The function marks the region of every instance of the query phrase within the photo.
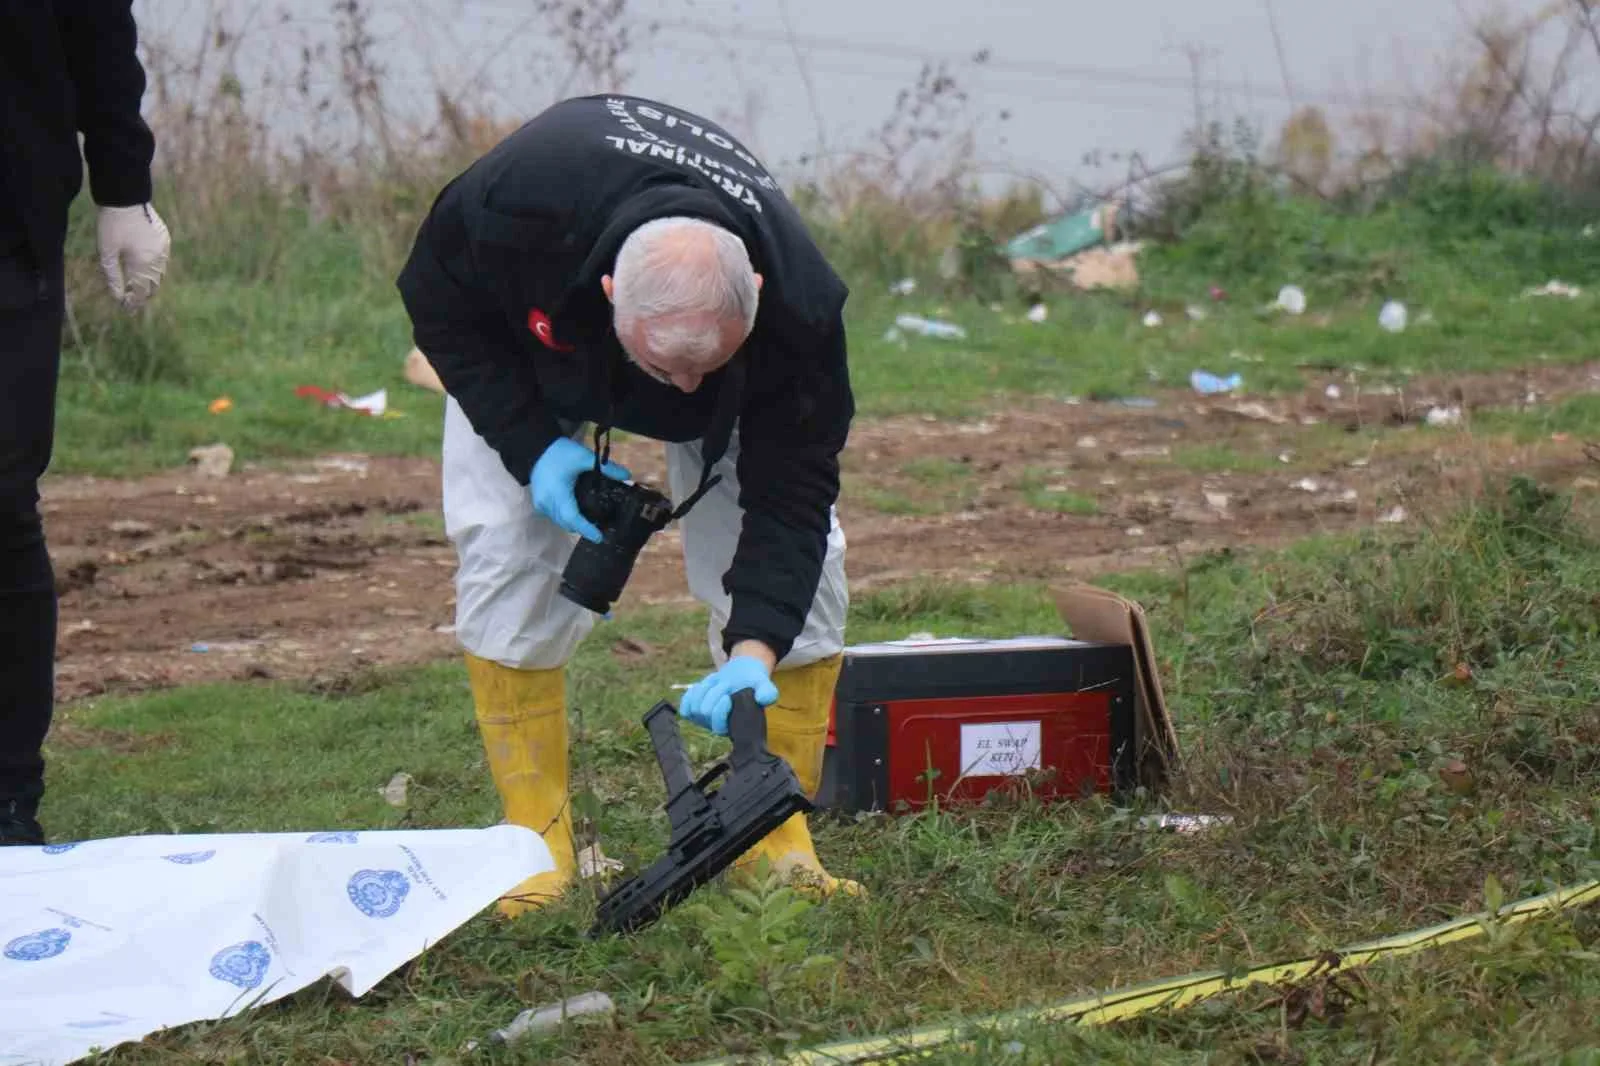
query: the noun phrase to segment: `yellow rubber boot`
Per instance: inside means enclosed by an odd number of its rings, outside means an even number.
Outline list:
[[[830,707],[842,664],[842,656],[834,656],[800,668],[776,671],[772,677],[779,690],[779,699],[765,710],[768,749],[788,761],[808,797],[815,794],[820,783]],[[733,872],[747,877],[755,874],[763,859],[789,884],[827,896],[840,891],[857,896],[865,893],[859,883],[831,876],[817,857],[805,815],[796,813],[736,861]]]
[[[501,898],[496,908],[505,917],[514,917],[556,900],[577,879],[568,788],[568,736],[564,669],[519,670],[466,654],[468,676],[488,764],[501,799],[506,821],[540,832],[554,859],[556,870],[531,877]]]

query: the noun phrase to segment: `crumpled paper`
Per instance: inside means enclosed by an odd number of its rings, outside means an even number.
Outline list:
[[[172,1026],[227,1017],[281,999],[328,976],[357,998],[528,877],[555,867],[540,835],[520,826],[500,825],[485,829],[137,836],[50,846],[0,848],[0,1066],[58,1066]]]

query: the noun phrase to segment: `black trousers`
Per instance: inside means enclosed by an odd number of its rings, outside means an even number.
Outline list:
[[[53,572],[38,508],[38,485],[52,454],[64,303],[62,257],[55,253],[47,266],[23,247],[0,248],[0,810],[13,800],[22,812],[34,814],[43,791],[42,746],[53,715],[57,604]]]

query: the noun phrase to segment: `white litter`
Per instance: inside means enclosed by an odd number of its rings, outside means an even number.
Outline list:
[[[1388,332],[1395,333],[1403,332],[1406,327],[1408,318],[1406,306],[1402,303],[1395,301],[1389,301],[1381,308],[1378,320],[1381,328]]]
[[[407,807],[409,786],[414,779],[410,774],[403,772],[396,772],[383,788],[379,790],[380,794],[391,807],[402,808]]]
[[[1220,406],[1217,410],[1237,415],[1248,419],[1281,425],[1290,423],[1290,419],[1273,411],[1264,404],[1257,401],[1246,401],[1230,405]]]
[[[1583,292],[1580,287],[1568,284],[1556,279],[1552,279],[1542,286],[1525,290],[1525,296],[1560,296],[1576,300]]]
[[[223,442],[211,445],[193,448],[188,455],[189,461],[203,478],[224,478],[228,476],[234,462],[235,454],[231,448]]]
[[[625,864],[604,854],[597,843],[585,848],[577,854],[579,876],[585,880],[624,870]]]
[[[1182,814],[1181,813],[1142,816],[1137,823],[1143,828],[1171,830],[1181,834],[1193,834],[1212,828],[1230,826],[1234,821],[1233,817],[1228,815]]]
[[[387,389],[380,389],[376,391],[362,396],[354,397],[344,392],[339,392],[329,396],[324,400],[325,406],[352,410],[375,417],[382,417],[387,411]]]
[[[225,1018],[279,1000],[328,976],[357,998],[527,878],[555,867],[539,834],[523,827],[503,825],[485,829],[131,836],[51,846],[0,848],[0,1065],[59,1066],[185,1023]]]
[[[382,417],[387,412],[387,389],[380,389],[372,393],[358,397],[349,397],[342,393],[338,395],[344,406],[376,417]]]
[[[966,331],[958,325],[907,314],[897,316],[895,323],[896,327],[910,333],[942,339],[965,339]]]
[[[1304,312],[1307,306],[1306,294],[1298,286],[1286,285],[1281,289],[1276,302],[1278,308],[1292,315],[1298,315]]]
[[[531,1035],[559,1028],[567,1019],[589,1015],[601,1015],[615,1013],[615,1004],[604,992],[592,991],[554,1004],[525,1010],[517,1015],[509,1025],[490,1034],[486,1042],[491,1045],[508,1045]],[[478,1040],[467,1041],[463,1050],[469,1054],[482,1046]]]

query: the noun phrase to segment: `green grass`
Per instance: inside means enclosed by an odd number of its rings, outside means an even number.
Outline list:
[[[898,479],[890,486],[868,488],[860,492],[860,502],[869,508],[884,514],[925,516],[962,510],[972,506],[980,489],[978,474],[967,461],[952,459],[922,459],[903,464],[898,471]]]
[[[1551,406],[1527,411],[1492,411],[1479,413],[1475,419],[1475,427],[1482,432],[1508,432],[1517,440],[1524,443],[1544,439],[1556,434],[1567,434],[1586,441],[1600,438],[1600,394],[1580,394],[1562,400]]]
[[[1014,309],[1007,314],[973,302],[949,308],[946,316],[969,330],[966,341],[922,338],[882,339],[883,328],[900,309],[930,315],[941,308],[868,299],[855,314],[861,324],[852,337],[852,372],[867,414],[932,413],[949,416],[969,415],[1011,396],[1127,397],[1147,394],[1153,388],[1187,389],[1191,371],[1203,368],[1224,377],[1238,371],[1248,392],[1291,390],[1304,385],[1303,366],[1367,370],[1368,381],[1403,381],[1409,374],[1493,370],[1531,361],[1580,362],[1593,356],[1585,335],[1593,312],[1585,301],[1515,301],[1440,291],[1434,321],[1392,336],[1376,325],[1379,303],[1332,303],[1326,326],[1310,314],[1296,318],[1262,313],[1252,306],[1213,307],[1200,323],[1169,313],[1162,328],[1142,326],[1142,306],[1105,296],[1062,297],[1045,323],[1031,324]]]
[[[931,487],[938,488],[952,481],[966,480],[974,475],[969,462],[957,459],[935,458],[915,460],[905,464],[900,469],[901,473]]]
[[[1292,449],[1283,436],[1264,435],[1258,440],[1182,444],[1174,448],[1169,462],[1174,466],[1199,473],[1227,472],[1261,474],[1276,471],[1281,473],[1318,469],[1371,457],[1380,450],[1389,452],[1408,447],[1426,447],[1426,440],[1421,434],[1404,431],[1370,429],[1351,432],[1340,426],[1326,424],[1295,429]]]
[[[333,227],[314,228],[286,211],[262,224],[279,234],[272,256],[223,258],[214,238],[177,233],[171,269],[156,300],[135,318],[110,305],[84,242],[81,217],[71,246],[76,256],[70,282],[78,332],[65,335],[55,471],[123,475],[182,465],[192,447],[222,441],[231,445],[239,463],[353,450],[379,455],[436,453],[441,434],[442,399],[403,380],[402,361],[410,346],[409,328],[382,257],[369,255],[362,235]],[[390,410],[404,417],[381,420],[326,407],[294,393],[305,384],[358,397],[387,387]],[[207,409],[214,399],[231,398],[233,409],[214,415]]]
[[[1285,465],[1276,454],[1242,450],[1234,446],[1213,443],[1192,445],[1175,449],[1172,458],[1173,465],[1197,472],[1220,472],[1227,471],[1260,473],[1281,468]]]
[[[181,465],[192,447],[221,440],[233,447],[240,461],[301,457],[339,450],[386,454],[436,454],[440,436],[441,400],[403,380],[400,365],[410,342],[404,316],[387,283],[375,278],[304,279],[290,268],[286,278],[255,285],[221,279],[200,283],[179,273],[163,290],[159,305],[136,323],[118,321],[110,313],[95,352],[67,349],[61,393],[57,473],[133,473]],[[913,338],[901,345],[880,338],[901,305],[867,299],[851,308],[852,374],[863,418],[915,413],[966,418],[1018,397],[1113,397],[1143,395],[1154,389],[1186,389],[1191,369],[1242,373],[1250,393],[1300,388],[1303,364],[1369,368],[1371,381],[1412,373],[1487,370],[1540,360],[1577,362],[1590,358],[1592,309],[1585,300],[1456,308],[1449,319],[1393,337],[1376,329],[1373,308],[1339,309],[1330,325],[1266,318],[1244,308],[1221,311],[1205,321],[1149,330],[1139,324],[1139,309],[1099,297],[1079,299],[1042,325],[968,302],[954,311],[972,333],[966,342]],[[379,420],[325,408],[294,394],[302,384],[358,395],[387,387],[391,407],[405,417]],[[142,344],[181,348],[182,367],[156,371],[96,364],[104,349],[135,350]],[[226,394],[235,406],[221,416],[208,413],[210,401]],[[1234,350],[1251,354],[1249,363],[1229,358]]]
[[[1024,499],[1029,506],[1037,509],[1084,516],[1093,515],[1099,512],[1099,504],[1094,497],[1067,488],[1050,476],[1050,472],[1030,467],[1024,471],[1020,487]]]
[[[1128,398],[1159,389],[1187,390],[1190,371],[1240,372],[1250,393],[1299,388],[1307,366],[1366,369],[1368,381],[1591,358],[1592,294],[1577,300],[1518,298],[1554,273],[1591,289],[1600,272],[1600,241],[1577,239],[1577,228],[1516,207],[1521,191],[1496,199],[1477,187],[1434,183],[1398,206],[1342,214],[1325,205],[1246,196],[1213,204],[1177,245],[1155,245],[1141,259],[1144,291],[1125,295],[1052,292],[1046,323],[1029,322],[1015,282],[1003,276],[980,286],[942,285],[929,261],[917,296],[891,297],[878,260],[853,258],[845,241],[838,266],[854,293],[847,307],[852,373],[862,417],[913,414],[966,418],[1022,397]],[[179,466],[194,446],[225,440],[245,462],[339,450],[430,455],[439,447],[441,401],[400,376],[410,330],[393,285],[417,209],[431,197],[415,194],[381,223],[313,224],[299,211],[262,198],[245,202],[219,225],[176,225],[172,265],[157,302],[134,320],[109,306],[93,263],[92,215],[79,201],[70,248],[77,332],[69,336],[62,379],[56,472],[130,473]],[[360,395],[386,386],[402,419],[375,421],[318,406],[293,394],[301,384]],[[902,312],[949,319],[969,331],[963,341],[887,335]],[[1306,288],[1311,308],[1298,318],[1263,310],[1281,284],[1292,281]],[[1377,310],[1390,297],[1408,301],[1414,324],[1398,336],[1378,329]],[[208,414],[210,401],[226,394],[235,404],[225,415]],[[1149,308],[1163,311],[1163,327],[1141,325]],[[1198,303],[1208,314],[1191,322],[1183,310]],[[1210,301],[1213,283],[1228,289],[1227,301]],[[1470,224],[1473,211],[1490,213],[1481,225]]]
[[[1135,814],[1098,799],[1053,807],[1012,796],[979,808],[814,823],[822,854],[834,870],[862,880],[872,896],[807,908],[777,889],[742,895],[714,885],[634,939],[586,941],[589,895],[510,925],[480,917],[362,1001],[349,1002],[323,982],[278,1005],[215,1027],[190,1027],[109,1057],[110,1062],[454,1061],[457,1048],[528,1006],[599,988],[616,999],[620,1014],[489,1055],[496,1062],[656,1063],[817,1043],[1042,1003],[1159,976],[1290,958],[1480,910],[1491,878],[1511,900],[1600,875],[1600,541],[1594,517],[1526,482],[1511,482],[1473,508],[1416,531],[1319,539],[1273,555],[1209,555],[1180,575],[1136,572],[1104,580],[1146,604],[1190,764],[1166,802],[1181,810],[1234,814],[1235,827],[1185,838],[1139,829]],[[88,704],[68,710],[51,746],[50,828],[58,838],[153,832],[487,825],[498,817],[460,670],[447,665],[369,677],[334,693],[269,683],[218,686]],[[1374,967],[1331,1017],[1285,1022],[1274,991],[1262,988],[1094,1032],[1039,1028],[933,1062],[1257,1062],[1261,1046],[1295,1062],[1545,1062],[1599,1043],[1600,914],[1575,913],[1518,934]],[[572,668],[575,808],[596,823],[607,852],[636,868],[660,852],[665,831],[660,784],[639,717],[663,692],[705,668],[700,612],[623,611],[584,644]],[[1046,588],[919,583],[856,597],[848,638],[1060,632]],[[414,775],[408,810],[388,808],[376,791],[398,769]],[[726,743],[687,728],[691,758],[703,763]],[[626,637],[653,649],[643,661],[611,652]]]

